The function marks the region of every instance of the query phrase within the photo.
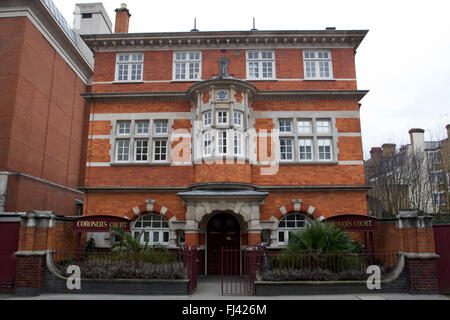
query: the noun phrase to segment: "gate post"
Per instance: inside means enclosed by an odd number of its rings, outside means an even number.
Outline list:
[[[405,256],[405,265],[407,273],[409,289],[411,293],[438,293],[437,278],[436,261],[439,256],[435,252],[435,247],[433,230],[432,225],[432,216],[415,211],[400,211],[397,217],[397,227],[401,233],[403,244],[399,251],[403,251]]]
[[[46,266],[46,258],[49,240],[49,229],[53,227],[55,215],[51,212],[30,211],[32,212],[27,212],[25,216],[21,217],[21,225],[18,250],[15,254],[17,259],[15,290],[16,295],[39,295],[44,281],[44,274]]]

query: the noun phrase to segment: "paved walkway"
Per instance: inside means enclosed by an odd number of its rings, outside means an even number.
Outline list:
[[[45,294],[35,297],[17,297],[13,295],[0,295],[0,300],[93,300],[450,300],[450,297],[442,295],[421,295],[385,293],[379,294],[353,294],[331,295],[314,295],[292,296],[272,296],[268,297],[256,296],[223,296],[221,293],[221,277],[199,277],[197,291],[192,295],[177,296],[167,295],[126,295],[104,294],[91,294],[87,295],[73,294]]]

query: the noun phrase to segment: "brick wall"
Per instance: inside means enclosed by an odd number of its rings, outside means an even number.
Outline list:
[[[72,188],[79,187],[83,171],[81,166],[85,147],[84,142],[87,111],[85,101],[79,94],[86,92],[86,86],[28,18],[24,17],[0,18],[0,37],[3,41],[0,56],[3,62],[0,68],[0,136],[0,171],[21,172]],[[46,210],[52,206],[51,210],[55,210],[73,213],[74,201],[66,201],[66,197],[59,192],[58,196],[63,196],[63,200],[56,204],[55,199],[47,200],[52,195],[45,190],[48,186],[34,184],[33,189],[37,191],[30,197],[28,182],[23,182],[19,189],[8,191],[8,199],[14,199],[15,204],[6,203],[10,211],[31,209]],[[36,206],[32,207],[23,198],[32,198]]]
[[[96,65],[93,81],[96,82],[93,92],[107,92],[180,91],[186,91],[194,82],[183,82],[167,84],[162,83],[119,84],[103,83],[114,81],[116,57],[116,52],[97,52],[96,57]],[[210,79],[219,73],[218,60],[221,56],[229,59],[229,74],[233,77],[239,79],[246,79],[246,50],[211,49],[202,51],[202,79]],[[312,90],[329,89],[356,90],[356,80],[352,81],[261,81],[249,81],[260,90]],[[165,50],[144,52],[144,58],[143,81],[172,80],[173,50]],[[275,53],[276,61],[276,75],[278,79],[303,79],[303,65],[302,50],[286,49],[277,49]],[[354,54],[353,49],[332,49],[333,62],[332,60],[334,79],[355,79]]]
[[[425,293],[437,293],[438,291],[437,283],[436,264],[436,258],[429,259],[419,258],[407,258],[406,266],[409,288],[410,292],[418,294]]]

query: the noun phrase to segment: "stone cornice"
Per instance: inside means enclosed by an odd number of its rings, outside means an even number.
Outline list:
[[[315,30],[243,31],[225,31],[189,32],[144,33],[108,34],[100,35],[84,35],[83,38],[91,50],[95,52],[102,51],[112,51],[131,50],[135,51],[158,50],[204,49],[225,48],[240,48],[244,49],[264,47],[278,48],[303,47],[351,47],[356,50],[366,35],[369,30],[343,30],[327,29],[325,30]]]
[[[136,92],[94,93],[80,94],[87,102],[135,102],[158,101],[191,101],[190,94],[193,87],[195,91],[196,86],[204,82],[199,82],[191,87],[187,92]],[[300,100],[311,99],[334,100],[343,100],[356,99],[359,101],[369,92],[366,90],[315,90],[289,91],[257,91],[254,100]],[[208,84],[213,85],[213,83],[208,80]]]
[[[324,185],[290,186],[255,186],[245,184],[247,185],[236,185],[236,188],[241,187],[244,189],[253,190],[260,192],[340,192],[364,192],[370,189],[370,186],[362,185]],[[78,187],[79,190],[90,193],[126,193],[130,192],[143,193],[151,192],[160,193],[174,193],[205,189],[211,188],[215,188],[216,184],[212,184],[208,187],[205,183],[205,186],[201,188],[197,185],[185,186],[127,186],[128,187],[120,186],[108,186],[94,187],[92,186]]]

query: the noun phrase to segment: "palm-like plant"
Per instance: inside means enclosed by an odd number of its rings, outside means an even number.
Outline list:
[[[115,234],[119,235],[121,240],[118,242],[113,244],[111,249],[114,251],[121,251],[125,250],[137,253],[141,252],[146,250],[147,246],[148,245],[142,246],[140,242],[140,238],[143,234],[138,238],[133,237],[131,233],[127,233],[122,229],[118,228],[114,228],[110,230]]]
[[[326,253],[336,253],[334,254],[343,253],[359,253],[361,246],[358,241],[351,239],[348,233],[340,230],[337,226],[331,223],[322,223],[318,221],[312,221],[304,230],[292,232],[289,239],[289,243],[286,249],[287,253],[300,253],[313,252],[317,254]]]

